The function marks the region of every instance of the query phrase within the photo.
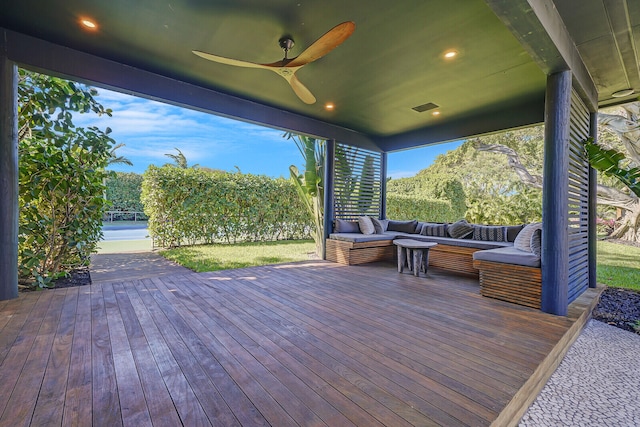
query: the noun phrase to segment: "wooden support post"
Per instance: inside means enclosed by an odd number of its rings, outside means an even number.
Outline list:
[[[326,260],[326,241],[332,231],[334,216],[334,174],[335,148],[336,140],[327,140],[325,144],[324,184],[324,219],[323,217],[324,237],[325,241],[323,247],[322,259]]]
[[[569,155],[568,151],[571,102],[572,74],[570,71],[563,71],[548,76],[547,81],[545,112],[544,171],[542,216],[543,220],[542,235],[542,285],[541,310],[548,313],[566,316],[568,308],[568,183],[568,173]]]
[[[597,208],[597,172],[593,167],[589,167],[588,207],[588,253],[589,275],[589,288],[597,288],[597,228],[596,224]],[[597,143],[597,112],[590,113],[590,135]]]
[[[388,163],[387,162],[387,153],[385,152],[381,154],[381,166],[380,189],[380,206],[379,219],[386,219],[386,197],[387,167]]]
[[[8,59],[0,41],[0,301],[18,297],[18,220],[19,216],[18,203],[18,126],[17,103],[17,89],[18,75],[17,66]]]

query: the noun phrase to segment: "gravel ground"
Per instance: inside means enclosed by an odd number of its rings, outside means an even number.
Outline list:
[[[640,336],[595,320],[591,320],[568,352],[558,368],[520,422],[519,427],[551,427],[562,426],[599,427],[603,426],[622,427],[635,427],[640,425]]]
[[[613,326],[632,332],[640,334],[640,292],[622,289],[612,288],[607,288],[603,293],[599,302],[593,313],[593,318]]]

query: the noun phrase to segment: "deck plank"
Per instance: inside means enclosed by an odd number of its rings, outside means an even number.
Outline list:
[[[148,412],[154,426],[165,427],[180,426],[181,422],[166,385],[156,363],[147,363],[155,360],[130,300],[122,283],[113,284],[113,290],[121,316],[121,319],[141,384]],[[131,287],[134,284],[126,284]]]
[[[110,337],[102,285],[92,285],[91,306],[92,328],[91,332],[92,378],[92,389],[93,425],[99,425],[122,426],[122,415],[117,385],[112,346]]]
[[[377,377],[377,384],[382,384],[384,389],[392,391],[395,399],[383,398],[383,402],[391,409],[413,424],[421,424],[427,422],[432,422],[450,425],[479,425],[483,423],[483,419],[471,411],[460,409],[455,416],[440,409],[445,407],[451,403],[428,387],[416,383],[410,375],[401,374],[382,363],[375,353],[365,346],[360,345],[355,337],[343,334],[345,330],[350,329],[352,325],[341,323],[329,307],[325,313],[316,310],[301,299],[295,304],[270,292],[270,300],[278,301],[284,311],[283,317],[289,317],[296,318],[313,331],[313,338],[317,346],[321,348],[331,356],[341,358],[342,353],[349,358],[344,362],[348,368],[365,378]],[[331,323],[318,322],[316,318],[331,318]]]
[[[163,290],[166,297],[174,299],[174,303],[177,307],[181,307],[180,313],[184,315],[189,314],[197,322],[192,322],[196,333],[210,352],[215,355],[216,359],[220,364],[219,368],[225,370],[230,377],[223,380],[233,380],[237,387],[229,388],[227,402],[234,407],[236,414],[241,414],[240,422],[250,425],[295,425],[294,419],[288,415],[284,409],[269,393],[269,389],[265,388],[261,380],[251,375],[250,371],[257,370],[264,374],[264,368],[255,361],[247,348],[257,348],[257,344],[239,335],[231,336],[222,328],[218,327],[217,322],[221,321],[215,312],[204,313],[194,304],[185,299],[182,291],[173,293],[168,290],[178,288],[172,281],[166,285],[164,280],[154,280],[154,284]],[[273,384],[272,379],[265,375],[263,381]],[[195,299],[202,299],[201,295]]]
[[[92,405],[93,401],[92,390],[92,342],[91,338],[92,322],[91,287],[87,286],[79,289],[74,322],[74,332],[71,347],[70,363],[65,398],[63,416],[63,425],[80,427],[92,424]]]
[[[128,339],[112,284],[104,284],[102,288],[109,335],[114,363],[115,375],[122,416],[123,426],[152,426],[151,418],[134,358]]]
[[[202,349],[204,345],[194,333],[189,324],[183,320],[178,312],[150,280],[145,279],[141,282],[145,285],[147,292],[143,292],[141,296],[166,342],[170,347],[182,371],[193,388],[210,422],[215,425],[235,426],[239,424],[237,419],[224,400],[211,377],[203,366],[216,364],[209,352],[208,356]]]
[[[480,296],[477,280],[429,268],[427,278],[398,273],[392,264],[349,266],[317,261],[198,274],[188,273],[24,294],[0,307],[0,425],[107,425],[198,426],[225,425],[331,426],[488,425],[497,420],[502,423],[523,411],[514,401],[529,402],[542,366],[556,366],[555,355],[563,353],[576,332],[577,319],[585,316],[573,311],[571,318],[548,315],[539,311]]]
[[[144,334],[149,344],[149,348],[154,358],[147,361],[153,360],[165,383],[179,418],[184,426],[208,427],[212,425],[194,391],[173,354],[171,349],[161,332],[162,325],[157,325],[149,311],[147,306],[138,292],[147,293],[146,289],[141,280],[137,280],[126,287],[127,295]]]
[[[206,289],[200,288],[195,293],[192,287],[193,283],[190,279],[173,278],[168,280],[179,285],[184,291],[183,304],[200,319],[204,327],[224,345],[228,345],[229,353],[238,357],[240,351],[244,353],[241,360],[249,360],[248,357],[255,357],[271,375],[292,392],[291,398],[301,401],[296,404],[303,408],[308,407],[304,412],[311,411],[327,425],[353,425],[344,415],[325,400],[317,391],[330,385],[325,383],[310,385],[309,372],[305,371],[303,376],[295,374],[300,372],[296,362],[288,359],[290,363],[286,363],[282,360],[287,356],[281,348],[268,341],[264,336],[258,333],[246,321],[228,312],[224,313],[207,304]],[[250,343],[250,353],[247,348],[241,347],[234,337],[245,336],[245,341]],[[318,424],[319,420],[306,417],[297,421],[306,425]],[[234,367],[230,364],[226,364],[227,370]],[[292,402],[287,402],[284,407],[290,406]],[[219,314],[212,317],[212,313]]]
[[[53,347],[48,361],[44,378],[38,397],[31,422],[36,425],[58,425],[62,422],[69,367],[78,297],[78,288],[71,288],[67,292],[53,343]]]
[[[42,383],[58,325],[67,290],[43,296],[51,301],[43,315],[38,329],[27,354],[24,354],[25,358],[24,363],[18,371],[20,374],[2,415],[0,419],[0,425],[5,424],[15,426],[26,426],[30,424],[34,409]],[[37,312],[32,315],[43,314]]]

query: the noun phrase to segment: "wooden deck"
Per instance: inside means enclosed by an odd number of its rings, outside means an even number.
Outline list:
[[[319,261],[209,273],[180,275],[23,294],[16,301],[0,302],[0,425],[203,426],[213,425],[332,426],[484,425],[513,423],[522,413],[518,406],[529,403],[578,331],[579,309],[569,318],[551,316],[535,310],[479,296],[478,281],[430,270],[427,278],[397,273],[393,265],[346,266]]]

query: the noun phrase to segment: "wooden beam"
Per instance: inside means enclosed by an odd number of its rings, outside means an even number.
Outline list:
[[[597,207],[597,171],[593,167],[589,167],[588,206],[588,249],[589,279],[589,288],[597,288],[597,229],[596,225]],[[590,113],[590,136],[597,142],[598,127],[597,122],[597,113]]]
[[[448,122],[439,125],[422,128],[405,133],[389,137],[376,138],[377,145],[386,152],[395,151],[431,144],[451,141],[488,134],[502,132],[508,129],[520,128],[542,123],[544,119],[544,97],[537,96],[519,103],[504,105],[500,110],[481,111],[472,116],[468,116],[461,119]]]
[[[334,209],[333,200],[334,202],[334,176],[335,148],[336,142],[333,140],[327,140],[325,144],[324,184],[324,235],[325,243],[323,246],[323,250],[322,259],[327,260],[326,243],[330,233],[333,231]]]
[[[548,76],[546,96],[545,127],[543,180],[542,233],[542,293],[541,310],[556,315],[566,315],[568,307],[568,200],[567,189],[568,185],[569,143],[569,127],[570,121],[572,76],[569,70]]]
[[[565,25],[552,0],[485,0],[487,4],[509,29],[545,73],[549,75],[571,69],[575,87],[585,101],[588,108],[591,112],[596,112],[598,108],[597,101],[598,97],[595,85]]]
[[[381,165],[381,173],[380,190],[381,194],[380,213],[380,219],[385,219],[386,217],[387,197],[386,199],[387,187],[387,180],[388,160],[388,156],[386,152],[382,154]]]
[[[256,124],[308,135],[324,139],[334,139],[343,143],[378,152],[382,151],[367,135],[339,126],[330,124],[308,117],[211,90],[203,87],[122,64],[9,30],[0,28],[0,37],[6,40],[7,55],[10,60],[28,68],[124,93]]]
[[[17,89],[18,75],[16,65],[7,58],[2,39],[0,39],[0,300],[12,299],[18,297],[18,220],[19,216],[18,203],[18,125],[17,102]]]

